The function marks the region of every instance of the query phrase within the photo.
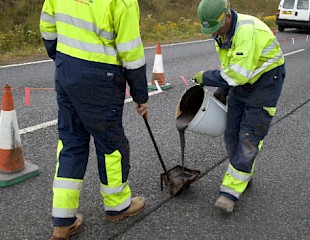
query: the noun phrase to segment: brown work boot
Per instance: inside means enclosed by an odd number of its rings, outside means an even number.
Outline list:
[[[227,213],[232,213],[234,209],[235,203],[235,202],[223,195],[222,195],[216,200],[215,204],[215,208],[216,207],[221,210]]]
[[[123,219],[125,217],[133,216],[138,214],[143,211],[143,210],[145,206],[145,201],[144,197],[136,197],[132,198],[131,204],[129,208],[124,212],[120,214],[113,216],[106,215],[105,219],[108,221],[115,221]]]
[[[76,214],[76,221],[71,225],[63,227],[54,227],[54,230],[52,235],[51,240],[69,240],[69,237],[73,235],[79,230],[83,223],[83,218],[82,214],[78,214],[80,213]]]

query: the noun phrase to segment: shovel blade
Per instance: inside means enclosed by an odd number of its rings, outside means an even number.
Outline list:
[[[165,184],[168,188],[169,193],[173,196],[175,196],[182,192],[183,192],[183,190],[189,187],[191,183],[195,181],[199,176],[200,175],[200,171],[196,170],[192,170],[178,165],[165,173],[161,173],[161,181],[165,183]]]

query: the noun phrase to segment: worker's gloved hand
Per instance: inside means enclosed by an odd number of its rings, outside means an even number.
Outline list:
[[[198,84],[203,85],[203,75],[204,71],[199,71],[201,72],[196,73],[192,80],[193,80],[198,83]]]

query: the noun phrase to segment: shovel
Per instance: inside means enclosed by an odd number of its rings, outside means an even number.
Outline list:
[[[147,114],[144,114],[143,117],[145,123],[151,138],[161,164],[164,171],[165,172],[160,175],[161,179],[161,190],[163,190],[163,183],[166,183],[165,184],[168,188],[169,193],[173,196],[175,196],[180,193],[185,189],[189,187],[191,183],[197,179],[200,174],[200,171],[195,170],[191,170],[182,166],[178,165],[175,167],[167,171],[167,170],[160,153],[154,137],[148,122],[147,118]]]

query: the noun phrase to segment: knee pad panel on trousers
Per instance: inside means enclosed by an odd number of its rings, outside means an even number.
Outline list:
[[[231,161],[232,164],[237,170],[245,172],[250,173],[252,169],[252,166],[259,151],[259,145],[262,138],[263,137],[255,135],[254,131],[248,131],[242,130],[240,133],[239,138],[239,142],[238,157],[234,158],[232,162]]]
[[[120,154],[120,158],[119,160],[121,165],[122,171],[121,169],[122,181],[123,183],[127,181],[130,169],[130,152],[129,143],[125,135],[123,135],[123,136],[119,143],[117,148],[113,150],[110,146],[109,149],[107,146],[103,147],[101,147],[101,143],[96,140],[95,139],[97,157],[98,161],[98,167],[100,178],[101,183],[106,184],[108,184],[107,175],[106,163],[107,159],[106,159],[108,155],[112,154],[117,150]],[[108,149],[109,151],[103,152]]]
[[[122,181],[125,182],[127,181],[130,169],[130,148],[128,139],[124,136],[123,140],[122,141],[122,146],[119,150],[122,156],[122,169],[123,167],[122,174]]]
[[[243,120],[240,133],[241,137],[246,135],[246,133],[249,134],[250,138],[249,140],[252,142],[252,140],[262,140],[268,133],[272,119],[273,117],[269,115],[267,111],[262,108],[258,107],[260,108],[250,108],[246,111],[246,115],[247,117]]]

